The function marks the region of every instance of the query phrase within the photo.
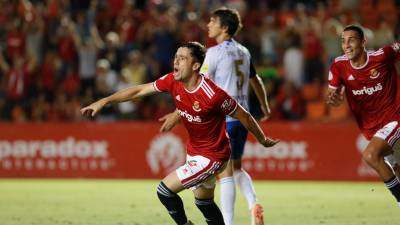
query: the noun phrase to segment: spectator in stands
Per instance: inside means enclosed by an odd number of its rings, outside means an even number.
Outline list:
[[[382,20],[379,24],[378,29],[375,30],[374,33],[373,45],[374,49],[378,49],[382,46],[384,46],[392,43],[395,41],[394,37],[394,33],[393,29],[386,21]]]
[[[271,114],[276,118],[287,120],[299,120],[303,118],[304,114],[304,105],[301,93],[294,83],[289,80],[284,80],[284,82],[279,90],[276,98],[276,102],[275,109]]]
[[[177,27],[177,22],[174,15],[173,15],[166,9],[160,8],[157,14],[159,14],[156,19],[156,26],[152,29],[154,29],[152,36],[154,46],[154,50],[153,54],[156,59],[160,65],[160,70],[161,74],[165,74],[172,70],[172,59],[174,55],[177,44],[177,38],[175,34]]]
[[[112,70],[109,61],[106,59],[98,59],[96,66],[95,89],[95,94],[96,98],[102,98],[109,95],[114,92],[117,91],[117,87],[119,78],[115,71]],[[103,111],[99,113],[99,120],[106,121],[111,121],[116,119],[115,108],[111,107],[107,107]]]
[[[67,72],[75,66],[77,59],[77,55],[73,35],[74,33],[72,29],[70,29],[70,22],[69,17],[65,15],[61,17],[61,23],[56,32],[54,39],[54,44],[57,50],[59,56],[62,61],[60,70],[60,77],[61,79],[65,78]],[[50,38],[50,42],[51,40],[54,38]]]
[[[275,26],[276,21],[274,17],[272,16],[267,16],[263,19],[262,23],[261,34],[261,43],[262,61],[263,63],[275,65],[278,61],[278,53],[276,47],[277,49],[279,35],[278,31]]]
[[[40,94],[35,98],[33,100],[33,106],[31,111],[31,115],[30,117],[32,121],[39,122],[47,121],[50,108],[50,106],[48,102],[46,101],[46,97],[44,94]]]
[[[128,82],[132,85],[138,85],[146,83],[148,79],[148,70],[147,66],[143,61],[142,55],[140,51],[134,50],[129,53],[128,57],[128,61],[126,65],[125,64],[120,74],[124,75]]]
[[[24,55],[25,53],[25,34],[22,29],[21,19],[14,19],[13,21],[9,23],[7,27],[6,46],[6,57],[8,61],[16,56]]]
[[[115,32],[108,32],[105,38],[105,44],[101,50],[100,51],[98,57],[101,58],[107,59],[110,64],[112,70],[119,72],[121,71],[121,65],[123,61],[123,52],[121,48],[119,35]]]
[[[42,63],[43,53],[43,47],[44,33],[45,27],[44,23],[43,18],[39,17],[37,17],[24,24],[26,32],[26,49],[29,53],[29,55],[31,55],[36,58],[38,64]]]
[[[340,40],[338,38],[342,29],[342,27],[338,20],[332,18],[325,22],[323,26],[322,35],[322,44],[325,51],[325,68],[329,67],[330,63],[332,63],[334,59],[335,58],[342,53]]]
[[[286,49],[283,55],[283,66],[285,75],[284,79],[292,84],[298,89],[303,86],[304,62],[304,57],[301,50],[301,39],[300,35],[296,29],[293,27],[287,30],[283,37],[286,41],[285,45]]]
[[[101,97],[103,97],[109,95],[117,90],[118,76],[115,71],[111,69],[111,65],[107,59],[99,59],[96,64],[96,71],[95,86],[95,90],[96,96]]]
[[[320,34],[318,21],[314,18],[309,18],[307,26],[303,34],[304,68],[304,82],[308,84],[317,81],[320,83],[322,83],[324,79],[324,75],[323,64],[322,60],[323,52],[322,44],[320,40]]]
[[[178,1],[160,1],[93,0],[87,1],[65,0],[26,0],[22,1],[10,0],[0,0],[0,46],[6,64],[13,65],[13,55],[22,55],[26,64],[29,64],[25,56],[26,53],[34,58],[37,70],[32,70],[24,89],[30,90],[29,98],[24,99],[23,112],[15,115],[26,115],[26,119],[31,119],[30,105],[35,105],[37,95],[41,95],[40,81],[43,77],[42,70],[47,69],[47,75],[53,74],[45,59],[48,52],[52,52],[54,58],[59,59],[61,67],[56,69],[55,83],[49,79],[47,85],[47,95],[56,96],[56,89],[60,88],[67,93],[67,106],[73,99],[78,89],[81,103],[92,101],[95,84],[96,65],[97,59],[106,58],[110,63],[112,69],[119,73],[127,67],[124,60],[128,58],[130,51],[137,50],[141,55],[141,64],[145,64],[146,72],[145,82],[157,79],[154,75],[162,74],[171,68],[171,59],[176,49],[177,42],[191,39],[212,45],[216,44],[207,39],[206,33],[198,31],[204,30],[209,11],[222,5],[231,5],[243,13],[243,19],[247,33],[237,38],[248,45],[257,67],[264,63],[283,74],[276,79],[289,79],[295,84],[297,89],[301,90],[305,76],[309,76],[307,80],[320,79],[321,62],[317,62],[318,66],[313,66],[313,59],[322,60],[322,68],[336,56],[340,55],[334,27],[338,30],[344,24],[359,22],[366,27],[365,34],[371,40],[367,44],[367,48],[381,46],[393,39],[393,26],[397,24],[396,37],[400,32],[395,5],[390,1],[371,1],[372,5],[363,5],[359,10],[343,11],[344,1],[295,1]],[[0,96],[4,97],[2,105],[6,108],[12,104],[7,96],[8,88],[8,73],[0,69]],[[158,107],[155,98],[149,98],[140,106],[143,112],[138,118],[152,118]],[[305,32],[311,27],[315,20],[316,29],[309,35]],[[305,58],[307,62],[307,73],[303,72]],[[7,118],[11,118],[11,109],[8,109]],[[275,96],[270,94],[270,100],[274,101]],[[142,75],[134,78],[142,81]],[[48,104],[52,105],[51,99],[46,99]],[[278,84],[272,88],[279,89]]]
[[[46,98],[48,99],[52,99],[54,93],[57,87],[58,76],[61,65],[58,55],[55,51],[48,49],[45,54],[44,60],[41,66],[39,76],[39,80],[40,86],[44,91],[46,94]]]
[[[117,118],[125,120],[130,119],[137,119],[138,117],[138,103],[130,101],[126,102],[124,102],[120,104],[118,104],[117,109],[118,107],[119,117]],[[117,90],[121,90],[129,87],[132,86],[126,74],[121,74],[123,75],[119,76],[119,80],[117,86]]]
[[[15,54],[12,54],[12,60],[11,65],[7,63],[2,54],[0,54],[0,70],[5,74],[4,78],[5,92],[7,101],[5,106],[6,116],[8,119],[13,108],[24,103],[27,104],[24,100],[28,91],[31,80],[32,73],[36,65],[36,61],[34,57]]]
[[[75,96],[79,94],[80,85],[80,81],[79,76],[76,71],[75,68],[70,67],[67,71],[65,77],[65,78],[60,85],[62,86],[62,88],[68,96]]]
[[[73,35],[74,42],[78,52],[79,60],[79,74],[81,81],[81,95],[89,89],[93,90],[95,85],[96,64],[96,60],[99,49],[103,46],[103,42],[101,39],[95,26],[92,26],[90,30],[91,31],[91,35],[82,40],[76,29],[74,22],[69,22],[69,28]]]

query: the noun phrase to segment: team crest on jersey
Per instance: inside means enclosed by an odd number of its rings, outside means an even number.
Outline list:
[[[198,101],[194,101],[193,104],[192,109],[193,107],[193,110],[197,112],[201,111],[200,105]]]
[[[370,77],[371,79],[375,79],[379,77],[380,75],[380,71],[379,73],[376,69],[372,69],[371,71],[370,69],[370,75],[371,73]]]

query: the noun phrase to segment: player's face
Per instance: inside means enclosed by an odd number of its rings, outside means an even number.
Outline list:
[[[178,81],[182,81],[186,80],[190,77],[193,72],[194,59],[191,55],[191,50],[187,48],[183,47],[182,47],[177,50],[174,60],[174,79]]]
[[[357,32],[350,30],[342,32],[342,49],[349,60],[357,59],[362,53],[364,50],[364,46],[365,40],[362,40],[357,33]]]
[[[211,38],[215,38],[223,33],[223,29],[222,29],[219,17],[211,17],[209,23],[207,24],[208,32],[208,36]]]

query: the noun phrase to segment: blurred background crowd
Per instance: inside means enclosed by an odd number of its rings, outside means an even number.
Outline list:
[[[80,107],[123,88],[150,82],[171,71],[173,57],[178,44],[189,41],[199,41],[209,47],[216,44],[207,37],[207,28],[210,12],[221,6],[236,8],[241,14],[244,27],[236,39],[250,50],[258,72],[263,79],[268,90],[269,100],[272,110],[272,120],[346,120],[350,116],[346,104],[338,108],[327,108],[323,101],[329,65],[335,57],[342,55],[340,33],[345,25],[359,23],[365,28],[368,49],[377,49],[398,39],[400,32],[398,16],[400,1],[390,0],[328,0],[324,1],[310,0],[295,1],[289,0],[177,0],[0,0],[0,121],[22,122],[27,121],[75,121],[86,120],[79,113]],[[106,108],[94,119],[98,121],[133,120],[154,120],[175,109],[170,98],[165,94],[145,98],[137,102],[128,102]],[[253,93],[251,111],[256,115],[260,113]]]

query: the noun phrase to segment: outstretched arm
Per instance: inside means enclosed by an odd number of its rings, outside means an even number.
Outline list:
[[[99,34],[98,31],[97,27],[94,25],[90,27],[90,30],[91,36],[93,39],[94,43],[96,47],[97,48],[99,49],[104,47],[104,43]]]
[[[146,84],[140,85],[127,88],[119,91],[107,97],[101,99],[95,102],[90,105],[85,107],[80,110],[83,115],[94,116],[95,116],[98,111],[102,109],[105,105],[110,104],[128,101],[131,100],[135,100],[141,97],[153,94],[157,92],[153,85],[153,83],[148,83]]]
[[[230,116],[239,120],[246,128],[248,130],[255,136],[259,143],[266,147],[270,147],[275,145],[275,144],[279,142],[279,140],[275,140],[265,136],[264,132],[262,130],[254,118],[245,110],[238,104],[236,109]]]
[[[270,107],[269,107],[267,95],[264,84],[263,83],[261,78],[257,75],[256,75],[250,79],[250,82],[251,86],[255,93],[260,103],[261,109],[264,115],[262,119],[260,120],[265,120],[269,118],[271,113]]]

